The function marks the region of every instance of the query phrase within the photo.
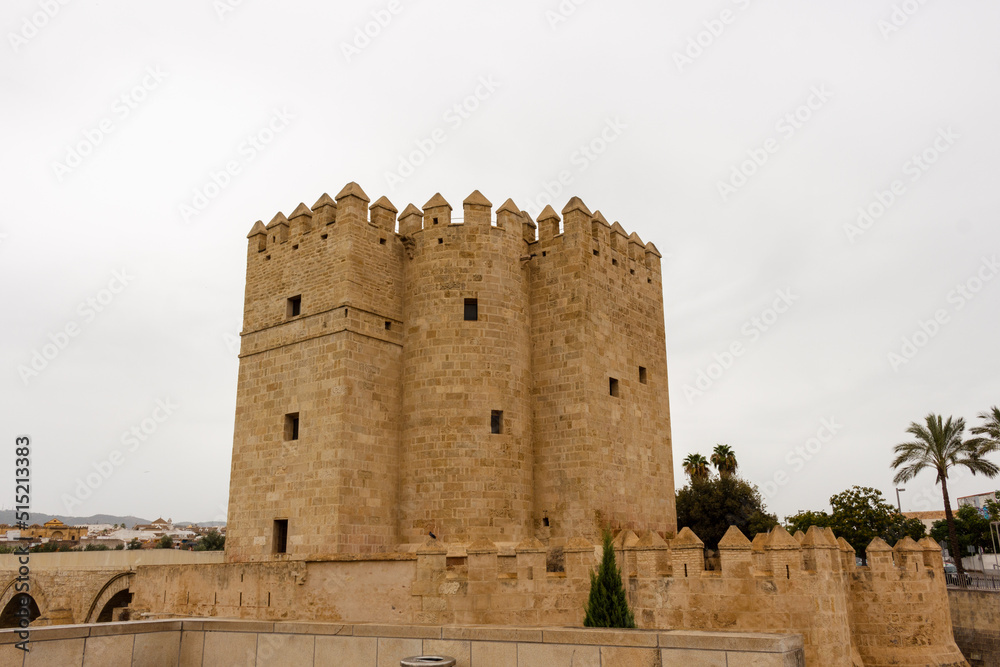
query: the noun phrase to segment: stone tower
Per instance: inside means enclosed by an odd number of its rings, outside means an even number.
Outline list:
[[[673,533],[676,529],[659,252],[573,198],[559,216],[548,206],[535,223],[509,199],[497,209],[477,190],[464,201],[461,222],[441,195],[435,195],[421,210],[410,204],[400,216],[385,196],[373,204],[357,184],[351,182],[333,199],[324,194],[311,209],[301,203],[287,219],[281,212],[266,226],[259,220],[249,234],[245,310],[240,361],[226,557],[233,561],[405,550],[435,534],[441,541],[467,543],[483,538],[502,543],[536,537],[556,546],[575,535],[594,536],[601,525]]]

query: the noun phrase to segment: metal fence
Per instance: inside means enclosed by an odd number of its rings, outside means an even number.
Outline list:
[[[1000,577],[987,575],[971,574],[945,573],[946,583],[948,587],[956,588],[1000,591]]]

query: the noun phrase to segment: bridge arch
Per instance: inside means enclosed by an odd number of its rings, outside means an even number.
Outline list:
[[[7,614],[12,612],[18,605],[16,598],[26,594],[32,599],[29,608],[31,612],[29,618],[32,622],[48,608],[48,602],[43,590],[35,578],[29,579],[29,591],[25,593],[18,592],[15,585],[19,582],[17,577],[13,577],[4,587],[0,596],[0,622],[9,621]],[[14,627],[9,625],[0,627]]]
[[[89,608],[83,622],[88,623],[105,622],[111,619],[104,614],[109,602],[113,603],[111,607],[124,606],[132,599],[130,588],[136,573],[128,571],[116,574],[110,578],[96,595]],[[126,604],[118,604],[124,601]]]

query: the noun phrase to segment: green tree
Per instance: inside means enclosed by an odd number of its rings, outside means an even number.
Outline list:
[[[134,550],[141,549],[141,544],[138,538],[134,536],[127,545],[127,550]]]
[[[86,551],[105,551],[109,550],[108,545],[91,543],[85,546],[83,550]]]
[[[219,551],[224,549],[225,545],[225,537],[213,528],[204,535],[199,541],[194,548],[195,551]]]
[[[635,628],[634,616],[628,604],[626,594],[616,560],[610,532],[605,529],[603,539],[603,556],[598,570],[590,574],[591,583],[590,592],[585,612],[584,626],[592,627]]]
[[[989,516],[989,521],[1000,521],[1000,502],[997,500],[986,500],[984,504],[985,507]],[[994,495],[1000,500],[1000,490]]]
[[[791,516],[785,518],[785,527],[788,532],[794,535],[798,531],[806,532],[810,526],[827,527],[832,527],[832,518],[826,511],[813,511],[801,511],[795,515]]]
[[[959,574],[964,573],[947,483],[950,468],[961,466],[966,468],[974,475],[979,473],[993,479],[1000,471],[1000,467],[984,457],[1000,450],[1000,441],[985,438],[963,439],[965,423],[961,417],[954,421],[950,416],[945,423],[941,416],[931,413],[926,416],[924,425],[912,421],[907,431],[916,439],[894,446],[896,456],[891,465],[897,472],[893,481],[898,484],[909,481],[925,470],[933,470],[936,475],[936,482],[941,484],[946,520],[948,526],[950,550]]]
[[[677,491],[676,502],[678,525],[693,530],[709,549],[716,549],[719,542],[731,525],[735,525],[751,539],[758,533],[767,532],[778,523],[776,516],[767,512],[762,498],[757,488],[737,476],[697,480]]]
[[[686,474],[691,478],[692,482],[699,481],[706,481],[709,477],[709,462],[702,454],[692,453],[687,456],[683,462],[683,468]]]
[[[721,477],[729,477],[735,473],[738,467],[738,463],[734,452],[730,446],[723,444],[717,444],[714,449],[710,459],[711,463],[715,466]]]
[[[838,537],[843,537],[854,548],[857,555],[867,564],[866,548],[876,536],[893,545],[907,535],[916,540],[926,536],[926,531],[922,522],[916,519],[907,519],[885,500],[881,492],[875,488],[855,486],[830,498],[831,512],[804,511],[785,519],[786,529],[791,533],[808,530],[808,526],[830,527]]]
[[[967,555],[968,547],[982,548],[989,553],[993,553],[993,546],[989,531],[990,531],[989,522],[981,513],[971,506],[963,506],[956,511],[954,517],[955,530],[958,538],[960,553],[961,557]],[[932,527],[931,532],[931,537],[940,542],[949,538],[947,521],[936,521]]]
[[[173,538],[169,535],[164,534],[157,542],[156,548],[165,549],[173,549]]]

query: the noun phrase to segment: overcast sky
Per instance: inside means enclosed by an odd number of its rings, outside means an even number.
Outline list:
[[[990,1],[851,0],[834,3],[731,1],[704,3],[401,0],[360,2],[6,0],[0,9],[4,144],[0,172],[6,193],[0,225],[3,325],[0,329],[0,400],[2,408],[1,506],[13,506],[13,438],[31,435],[32,507],[41,512],[86,515],[100,512],[208,521],[226,514],[245,271],[246,235],[252,225],[356,180],[373,200],[386,194],[400,210],[440,192],[456,207],[475,188],[498,206],[508,197],[535,215],[551,197],[558,211],[573,194],[661,249],[676,477],[683,457],[726,442],[736,450],[743,475],[760,486],[777,515],[827,507],[828,497],[855,484],[877,487],[895,502],[889,459],[909,423],[932,411],[968,420],[1000,401],[997,161],[1000,156],[1000,6]],[[903,510],[940,509],[941,493],[929,473],[906,485]],[[996,489],[1000,481],[967,477],[952,481],[953,497]]]

